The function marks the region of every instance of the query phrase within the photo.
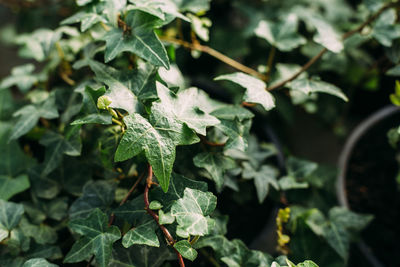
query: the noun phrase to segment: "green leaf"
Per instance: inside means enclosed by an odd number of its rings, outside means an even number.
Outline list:
[[[391,76],[400,76],[400,65],[397,65],[393,67],[388,70],[387,69],[386,75]]]
[[[59,182],[53,177],[46,175],[43,174],[43,172],[44,166],[39,165],[29,169],[28,173],[31,184],[32,193],[33,193],[38,197],[47,199],[51,199],[55,197],[60,191],[61,190]]]
[[[175,217],[170,213],[165,213],[161,210],[160,209],[158,216],[159,214],[159,224],[162,225],[167,224],[171,224],[175,221]]]
[[[24,212],[24,208],[22,204],[19,204],[2,200],[0,200],[0,225],[10,231],[18,225]]]
[[[22,267],[57,267],[58,265],[50,263],[46,259],[42,258],[34,258],[25,262]]]
[[[315,28],[317,32],[313,39],[315,42],[320,44],[329,50],[335,53],[341,52],[344,48],[344,47],[341,35],[337,31],[327,20],[321,17],[314,14],[313,16],[308,16],[304,18],[304,19],[308,25]]]
[[[238,84],[247,90],[244,95],[243,100],[250,103],[257,103],[263,106],[264,109],[268,111],[275,107],[275,102],[274,98],[271,93],[265,90],[267,85],[262,81],[256,78],[249,75],[242,73],[239,72],[230,74],[218,76],[213,80],[228,80],[237,84]]]
[[[178,6],[180,11],[188,11],[196,14],[197,13],[202,13],[210,9],[210,1],[212,0],[173,0]]]
[[[15,67],[11,70],[11,75],[4,79],[3,80],[0,84],[0,91],[4,89],[9,88],[15,85],[16,86],[23,92],[27,92],[33,85],[39,81],[38,75],[32,74],[35,68],[33,64],[27,64]]]
[[[64,262],[69,263],[79,262],[86,259],[91,255],[94,254],[98,264],[103,267],[108,266],[111,257],[112,249],[112,244],[120,238],[121,234],[117,226],[108,226],[108,217],[97,208],[91,212],[91,213],[87,219],[82,219],[74,220],[69,223],[71,229],[82,236],[72,247],[71,249],[65,257]]]
[[[251,120],[246,120],[241,122],[237,120],[231,121],[220,119],[221,123],[214,127],[219,130],[229,137],[224,147],[224,151],[232,149],[239,150],[244,152],[248,146],[248,138],[251,125]]]
[[[309,186],[307,182],[298,182],[294,177],[290,176],[285,176],[281,178],[280,178],[278,182],[280,189],[286,191],[286,190],[297,189],[304,189],[309,187]]]
[[[39,143],[46,147],[45,159],[43,165],[42,175],[46,176],[59,166],[62,160],[64,154],[70,156],[80,156],[82,146],[80,136],[80,125],[75,126],[67,127],[65,131],[65,136],[54,132],[49,131],[44,134]]]
[[[59,116],[57,108],[55,104],[55,98],[52,94],[44,103],[40,103],[32,105],[27,105],[23,107],[17,111],[12,115],[15,117],[19,117],[13,128],[12,133],[8,139],[11,140],[17,139],[22,136],[29,132],[38,122],[41,117],[47,119],[53,119]]]
[[[292,156],[290,157],[289,157],[287,161],[286,166],[288,173],[288,175],[293,177],[296,178],[304,178],[310,175],[316,171],[318,167],[317,163],[302,159],[300,159]]]
[[[343,100],[347,102],[349,100],[348,99],[339,88],[334,85],[319,80],[304,78],[300,78],[302,79],[297,79],[291,82],[288,86],[289,86],[291,90],[295,90],[303,93],[307,95],[318,92],[330,94],[342,99]]]
[[[400,37],[400,25],[396,24],[397,18],[397,12],[393,9],[389,9],[381,14],[376,21],[371,34],[377,41],[383,45],[388,47],[392,46],[392,42]]]
[[[74,91],[81,94],[83,98],[82,103],[81,113],[85,114],[71,123],[72,125],[87,124],[91,123],[108,125],[112,123],[112,119],[111,115],[107,112],[101,112],[97,107],[97,101],[106,91],[104,87],[99,88],[95,90],[88,86],[83,87],[79,87]]]
[[[196,155],[193,159],[194,166],[201,168],[205,168],[211,176],[212,180],[216,183],[217,191],[221,191],[224,184],[224,178],[225,170],[234,168],[235,164],[233,160],[225,156],[220,153],[209,153],[205,152]]]
[[[26,252],[26,258],[44,258],[52,260],[59,259],[63,257],[61,250],[58,246],[51,245],[47,245],[31,244],[30,250]]]
[[[158,210],[162,208],[164,206],[158,201],[151,201],[149,205],[149,208],[153,210]]]
[[[356,231],[360,231],[363,229],[372,221],[373,217],[372,215],[357,214],[343,207],[333,207],[329,212],[329,218],[336,223],[348,229]]]
[[[261,20],[258,25],[254,32],[257,36],[266,40],[273,46],[277,48],[282,51],[290,51],[306,43],[306,39],[299,34],[297,30],[298,26],[298,20],[297,15],[291,14],[286,17],[288,18],[283,18],[281,22],[275,23],[265,20]]]
[[[115,153],[115,161],[123,161],[135,156],[143,151],[148,159],[159,182],[164,191],[168,191],[168,186],[173,165],[175,158],[175,145],[171,139],[162,134],[148,122],[148,121],[138,114],[133,114],[124,117],[124,122],[127,128]]]
[[[14,178],[8,176],[2,175],[0,175],[0,199],[7,200],[9,199],[13,196],[19,193],[24,191],[30,187],[30,183],[27,175],[20,175]]]
[[[183,198],[185,189],[188,188],[196,189],[201,191],[206,192],[208,188],[207,183],[190,179],[175,173],[172,173],[168,191],[165,194],[160,187],[155,188],[154,190],[150,191],[150,196],[152,200],[157,200],[163,204],[163,211],[169,212],[171,207],[178,199]]]
[[[144,217],[147,213],[144,208],[144,203],[143,196],[141,195],[132,200],[127,202],[123,205],[114,210],[114,214],[119,218],[123,218],[125,220],[130,223],[134,223]]]
[[[209,29],[207,28],[211,27],[212,23],[209,19],[204,17],[200,17],[190,14],[187,15],[191,21],[191,25],[192,29],[200,39],[206,42],[210,41],[209,40]]]
[[[185,258],[190,260],[193,261],[196,259],[197,255],[198,254],[196,250],[192,248],[191,244],[186,240],[183,240],[179,241],[174,244],[174,248]]]
[[[52,244],[56,243],[57,239],[57,234],[55,229],[47,225],[43,224],[38,225],[32,224],[25,218],[22,218],[20,224],[23,233],[26,237],[30,237],[34,239],[36,243],[41,244]]]
[[[122,52],[127,51],[131,52],[157,66],[162,66],[169,69],[169,62],[166,50],[152,29],[158,24],[158,18],[138,10],[134,10],[127,13],[126,24],[131,27],[131,32],[125,34],[122,29],[116,28],[108,32],[103,38],[106,42],[105,63],[109,62]]]
[[[243,178],[248,179],[254,179],[254,182],[256,189],[259,202],[262,203],[265,199],[268,194],[269,190],[269,186],[273,187],[277,190],[279,190],[279,185],[277,179],[279,173],[277,169],[270,165],[262,165],[258,171],[253,168],[248,162],[244,162],[243,165],[244,169],[242,174]]]
[[[219,119],[227,120],[231,120],[232,121],[236,119],[240,121],[240,122],[244,120],[253,118],[254,114],[250,111],[247,109],[240,106],[236,106],[231,105],[227,106],[218,107],[211,112],[210,114],[218,118]]]
[[[87,63],[95,74],[98,81],[104,83],[109,87],[105,94],[111,102],[107,107],[113,108],[117,108],[122,109],[126,111],[131,114],[138,110],[138,103],[137,98],[132,91],[131,83],[131,79],[136,81],[137,77],[134,77],[132,72],[121,72],[117,70],[112,67],[90,59]]]
[[[151,247],[144,245],[134,245],[127,249],[121,246],[117,246],[113,251],[112,258],[110,262],[110,266],[117,267],[157,267],[162,266],[165,261],[170,260],[176,260],[176,255],[168,246],[167,248],[166,242],[161,242],[160,247]]]
[[[74,219],[87,217],[87,216],[93,209],[98,208],[104,209],[110,206],[114,200],[116,184],[114,183],[100,180],[95,182],[91,181],[85,184],[83,188],[83,195],[74,202],[71,206],[69,212],[70,218]]]
[[[158,227],[157,223],[150,216],[146,216],[147,220],[147,221],[132,229],[127,232],[124,236],[122,240],[122,243],[125,248],[127,248],[135,244],[142,245],[146,245],[155,247],[159,247],[160,243],[156,234],[155,231]]]
[[[157,117],[162,115],[173,120],[178,124],[186,124],[189,128],[202,135],[206,135],[206,127],[215,125],[219,123],[219,120],[212,116],[202,111],[200,106],[198,108],[197,101],[198,95],[200,94],[198,89],[193,87],[182,91],[175,95],[166,87],[160,83],[157,82],[157,91],[160,102],[153,103],[152,110],[154,120],[158,119]]]
[[[204,237],[194,244],[194,248],[198,249],[205,247],[211,247],[215,252],[216,257],[230,267],[253,266],[271,266],[272,260],[270,256],[266,254],[259,251],[250,250],[246,247],[242,241],[235,239],[230,241],[225,237],[221,235],[217,235],[211,236]]]
[[[308,260],[307,260],[302,263],[300,263],[296,266],[299,267],[318,267],[318,265],[312,261]]]
[[[171,214],[176,217],[177,222],[180,228],[186,231],[191,235],[200,235],[200,236],[208,234],[209,231],[208,216],[215,210],[217,198],[210,192],[204,192],[194,189],[186,188],[184,192],[183,198],[178,199],[175,204],[171,207]]]
[[[63,20],[60,24],[63,25],[70,24],[81,23],[80,29],[82,33],[91,28],[98,23],[107,23],[107,20],[100,14],[103,8],[103,5],[92,5],[82,11],[78,12],[75,14]]]

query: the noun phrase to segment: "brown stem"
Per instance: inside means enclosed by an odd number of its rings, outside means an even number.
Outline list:
[[[148,175],[146,181],[146,186],[144,192],[144,197],[145,209],[148,214],[151,215],[163,233],[168,242],[172,247],[177,255],[179,264],[180,267],[185,267],[185,265],[182,256],[173,246],[176,242],[165,226],[159,224],[159,218],[157,214],[152,210],[149,207],[150,204],[148,195],[150,187],[154,184],[152,180],[153,174],[151,165],[149,163]]]
[[[202,45],[199,43],[192,44],[192,43],[182,40],[177,39],[170,37],[165,36],[161,36],[160,39],[166,42],[180,45],[186,48],[203,52],[227,64],[236,69],[249,74],[254,75],[264,80],[266,79],[266,76],[253,69],[246,66],[237,61],[234,60],[210,47]]]
[[[271,91],[281,87],[297,78],[300,74],[307,70],[326,53],[328,50],[327,48],[323,48],[317,55],[312,58],[297,72],[287,79],[280,82],[276,84],[266,88],[267,91]],[[344,40],[352,36],[357,33],[361,32],[364,28],[375,20],[385,11],[390,8],[394,7],[399,2],[392,2],[384,6],[373,15],[367,20],[363,23],[354,29],[347,32],[342,36],[342,40]]]
[[[120,206],[121,206],[126,203],[128,199],[136,188],[140,182],[143,178],[144,177],[144,173],[143,172],[135,182],[128,192],[122,200],[119,205]],[[113,212],[110,216],[108,226],[111,226],[113,223],[115,218],[115,214]]]
[[[269,53],[267,64],[266,80],[267,82],[270,78],[270,76],[275,55],[276,54],[276,50],[275,46],[272,46]]]

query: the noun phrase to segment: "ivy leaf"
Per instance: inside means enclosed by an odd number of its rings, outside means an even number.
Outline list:
[[[74,202],[71,206],[69,212],[70,218],[74,219],[79,218],[84,218],[95,208],[104,209],[111,205],[114,199],[116,184],[105,181],[100,180],[95,182],[91,181],[85,184],[83,188],[83,195]]]
[[[336,96],[336,97],[340,98],[346,102],[348,101],[348,99],[344,93],[337,87],[334,85],[319,80],[313,79],[304,78],[300,78],[293,81],[288,85],[292,91],[293,90],[299,91],[307,95],[318,92],[325,93]]]
[[[8,139],[11,140],[17,139],[22,136],[29,132],[38,122],[41,117],[47,119],[53,119],[59,116],[57,108],[55,104],[55,98],[52,94],[44,103],[40,103],[31,105],[27,105],[23,107],[17,111],[12,115],[15,117],[19,117],[13,128],[12,133]]]
[[[87,219],[80,219],[71,221],[69,224],[72,230],[83,236],[72,246],[72,248],[65,257],[64,263],[72,263],[82,261],[92,254],[94,254],[98,264],[103,267],[108,266],[111,257],[112,249],[112,244],[120,238],[121,234],[117,226],[108,226],[108,218],[100,209],[96,208],[91,213]]]
[[[146,216],[147,221],[132,229],[127,232],[124,236],[122,240],[122,243],[125,248],[127,248],[135,244],[142,245],[146,245],[155,247],[159,247],[160,243],[156,234],[155,231],[158,227],[157,223],[149,216]]]
[[[301,159],[292,156],[288,158],[286,166],[288,171],[288,175],[297,178],[303,178],[307,177],[313,173],[318,168],[318,164],[307,160]]]
[[[58,265],[50,263],[46,259],[42,258],[34,258],[25,262],[22,266],[23,267],[57,267]]]
[[[9,231],[16,227],[19,223],[21,219],[24,212],[24,208],[22,204],[18,204],[13,202],[9,202],[2,200],[0,200],[0,225],[2,226]]]
[[[224,178],[225,170],[235,168],[235,162],[231,159],[225,156],[220,153],[209,153],[205,152],[196,155],[193,159],[194,166],[201,168],[205,168],[210,175],[212,179],[216,184],[217,191],[220,192],[224,184]]]
[[[218,118],[219,119],[232,121],[236,119],[240,121],[241,122],[244,120],[250,119],[254,117],[253,113],[247,109],[240,106],[226,105],[228,106],[222,106],[212,110],[210,114]]]
[[[277,48],[282,51],[290,51],[306,43],[306,39],[299,34],[297,30],[298,26],[298,19],[296,15],[291,14],[284,18],[282,22],[274,23],[269,21],[261,20],[256,28],[254,32],[257,36],[266,40],[273,46]]]
[[[397,12],[393,9],[389,9],[381,14],[375,23],[375,24],[371,33],[373,37],[377,39],[377,41],[383,45],[388,47],[392,46],[392,44],[393,40],[398,39],[400,36],[400,25],[396,24],[397,16]]]
[[[334,207],[329,212],[329,217],[327,220],[321,212],[315,209],[308,211],[306,222],[315,234],[323,237],[327,242],[344,260],[348,259],[349,248],[351,235],[362,229],[372,220],[372,216],[357,214],[341,207]]]
[[[192,248],[191,244],[186,240],[182,240],[180,241],[179,241],[174,244],[174,248],[185,258],[189,259],[189,260],[193,261],[196,259],[197,255],[198,254],[196,250]]]
[[[174,204],[177,199],[183,198],[185,189],[188,188],[194,189],[206,192],[208,188],[207,183],[190,179],[175,173],[172,173],[168,191],[165,194],[162,189],[158,187],[151,191],[150,192],[150,196],[152,200],[157,200],[163,204],[163,211],[168,212],[173,204]]]
[[[227,120],[219,120],[222,122],[214,127],[219,130],[229,137],[224,147],[224,151],[232,149],[239,150],[244,152],[248,146],[248,138],[251,125],[251,120],[246,120],[241,122],[238,120],[229,121]]]
[[[324,19],[314,14],[315,15],[305,17],[304,19],[309,26],[313,27],[317,30],[317,34],[313,37],[315,42],[320,44],[325,47],[329,50],[335,53],[341,52],[344,48],[342,38],[332,25],[331,25]]]
[[[20,224],[20,229],[21,227],[23,233],[26,237],[30,237],[34,239],[36,243],[44,245],[45,244],[54,244],[57,240],[57,234],[54,228],[51,228],[50,226],[43,224],[38,225],[32,224],[25,218],[22,218]]]
[[[143,195],[141,195],[132,200],[127,202],[123,205],[114,210],[114,213],[117,218],[122,218],[128,222],[132,224],[133,223],[134,224],[146,215],[146,211],[144,207]]]
[[[268,165],[262,165],[258,171],[253,168],[248,162],[244,162],[243,165],[244,169],[242,174],[243,178],[248,179],[254,179],[254,182],[256,189],[259,202],[262,203],[265,199],[268,194],[270,185],[279,191],[279,185],[277,179],[278,175],[278,171],[272,166]]]
[[[47,245],[31,244],[30,250],[26,252],[26,258],[44,258],[52,260],[59,259],[63,257],[61,250],[58,246],[52,245]]]
[[[134,6],[128,6],[128,9],[136,9],[150,14],[159,18],[163,20],[163,24],[167,24],[173,20],[174,18],[178,17],[184,20],[188,21],[189,19],[179,12],[177,3],[172,0],[166,0],[162,1],[156,0],[129,0]]]
[[[262,81],[256,78],[246,74],[238,72],[230,74],[222,75],[217,77],[213,80],[228,80],[237,84],[238,84],[246,89],[246,91],[244,95],[243,100],[250,103],[257,103],[263,106],[264,109],[268,111],[275,107],[275,102],[274,98],[271,93],[265,90],[267,85]]]
[[[182,91],[175,95],[166,87],[157,81],[157,91],[160,102],[153,103],[152,110],[154,117],[158,116],[162,116],[162,114],[180,124],[186,124],[189,128],[202,135],[206,135],[206,127],[215,125],[219,123],[219,120],[212,116],[202,111],[196,104],[197,98],[199,94],[199,90],[193,87]],[[157,118],[153,119],[157,121]]]
[[[107,23],[107,21],[100,13],[103,11],[104,5],[91,5],[83,11],[78,12],[75,14],[63,20],[60,24],[63,25],[70,24],[81,23],[80,29],[82,33],[83,32],[84,32],[98,23]]]
[[[104,95],[105,91],[107,90],[103,87],[97,89],[93,89],[88,86],[83,87],[78,87],[78,90],[74,90],[83,95],[83,105],[80,112],[86,114],[70,124],[74,125],[87,124],[91,123],[108,125],[112,123],[112,119],[111,115],[107,112],[101,112],[97,107],[97,101],[100,96]]]
[[[103,38],[106,42],[105,63],[109,62],[122,52],[127,51],[131,52],[157,66],[162,66],[169,69],[169,60],[165,48],[152,29],[157,26],[158,18],[138,10],[134,10],[127,13],[126,24],[131,27],[131,33],[124,33],[122,29],[116,28],[108,32]]]
[[[7,200],[11,198],[13,196],[19,193],[24,191],[30,187],[30,183],[27,175],[23,174],[18,176],[14,178],[10,177],[11,176],[0,175],[0,199]]]
[[[33,74],[32,71],[33,72],[35,68],[33,64],[27,64],[15,67],[11,70],[11,75],[3,80],[0,84],[0,91],[15,85],[23,92],[27,92],[34,84],[38,82],[38,75]]]
[[[210,6],[210,1],[212,0],[173,0],[178,6],[180,11],[187,11],[191,12],[195,14],[197,13],[201,13],[209,10]]]
[[[87,63],[95,74],[98,81],[106,84],[109,88],[105,94],[107,96],[111,99],[111,104],[108,106],[111,108],[117,108],[122,109],[126,111],[131,114],[138,110],[138,103],[137,98],[131,90],[133,89],[126,83],[130,81],[127,79],[133,79],[137,78],[132,76],[133,73],[129,72],[121,72],[117,70],[112,67],[93,60],[88,60]]]
[[[151,247],[144,245],[134,245],[127,249],[121,246],[117,246],[113,251],[112,258],[110,262],[110,266],[117,267],[157,267],[161,266],[165,261],[170,260],[176,259],[176,255],[166,246],[165,242],[161,242],[160,247]]]
[[[194,247],[197,249],[205,247],[210,247],[216,252],[216,257],[230,267],[251,266],[271,266],[272,260],[270,256],[265,253],[258,251],[253,250],[249,250],[242,241],[235,239],[231,241],[225,237],[221,235],[217,235],[211,236],[204,237],[194,244]]]
[[[127,128],[125,133],[120,142],[115,154],[115,161],[123,161],[135,156],[143,151],[150,164],[153,168],[153,170],[161,186],[165,192],[168,190],[168,186],[173,165],[175,158],[175,145],[171,139],[162,134],[148,122],[148,121],[138,114],[132,114],[124,117],[124,122]]]
[[[281,178],[280,178],[278,182],[279,182],[279,187],[283,190],[297,189],[301,189],[308,188],[308,186],[309,186],[307,182],[299,182],[292,176],[285,176]]]
[[[64,33],[70,36],[78,36],[79,32],[74,28],[64,26],[53,30],[42,28],[28,34],[23,34],[18,36],[15,41],[18,44],[23,46],[19,51],[21,56],[27,58],[32,58],[40,62],[42,62],[50,56],[54,48],[55,43],[61,39],[63,33]]]
[[[177,222],[180,228],[185,231],[191,235],[200,235],[200,236],[208,234],[209,230],[209,225],[208,223],[209,219],[208,215],[209,215],[215,210],[217,198],[210,192],[204,192],[194,189],[186,188],[184,192],[183,198],[178,199],[175,204],[171,207],[171,214],[176,217]]]
[[[58,167],[62,160],[63,155],[74,156],[79,156],[81,152],[81,148],[82,146],[80,138],[80,126],[79,125],[75,126],[69,127],[65,130],[65,136],[54,132],[49,131],[44,134],[39,143],[46,147],[45,159],[43,165],[42,175],[46,176],[51,172]]]

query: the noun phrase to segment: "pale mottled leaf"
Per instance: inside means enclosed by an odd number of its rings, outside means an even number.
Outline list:
[[[274,98],[271,93],[265,90],[267,85],[262,81],[256,78],[249,75],[242,73],[238,72],[233,74],[222,75],[215,78],[215,80],[228,80],[237,84],[241,86],[246,89],[245,96],[244,94],[243,100],[250,103],[255,103],[259,104],[263,106],[265,110],[270,110],[275,107],[275,102]]]

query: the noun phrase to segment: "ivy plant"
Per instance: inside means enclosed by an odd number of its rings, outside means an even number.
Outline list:
[[[339,74],[367,53],[363,48],[371,44],[383,47],[393,64],[387,75],[397,76],[400,59],[395,52],[400,34],[397,13],[400,7],[399,1],[365,0],[355,8],[343,0],[229,1],[194,0],[97,0],[51,1],[31,0],[6,3],[21,14],[16,25],[5,26],[1,32],[2,39],[19,48],[19,56],[28,62],[12,68],[0,84],[0,262],[1,266],[71,266],[77,264],[100,266],[183,266],[190,261],[196,266],[287,266],[291,267],[344,266],[348,263],[350,242],[372,220],[372,216],[354,213],[331,202],[311,198],[312,194],[333,193],[325,178],[328,172],[321,165],[292,155],[287,150],[285,163],[281,166],[275,161],[283,151],[273,140],[264,138],[251,126],[266,122],[273,111],[287,116],[285,106],[298,106],[313,114],[325,93],[333,103],[340,106],[351,98],[332,79],[324,80],[326,70]],[[249,248],[249,243],[227,233],[231,223],[220,201],[234,206],[244,204],[256,213],[262,203],[272,203],[281,209],[276,220],[278,239],[275,252],[268,253]],[[212,86],[224,90],[221,97],[213,91],[196,87],[195,76],[190,70],[205,57],[219,65],[201,76]],[[231,33],[232,26],[222,26],[212,20],[221,6],[236,14],[242,23]],[[43,21],[43,10],[51,11],[49,21]],[[30,26],[26,13],[35,21]],[[253,52],[251,45],[264,52]]]

